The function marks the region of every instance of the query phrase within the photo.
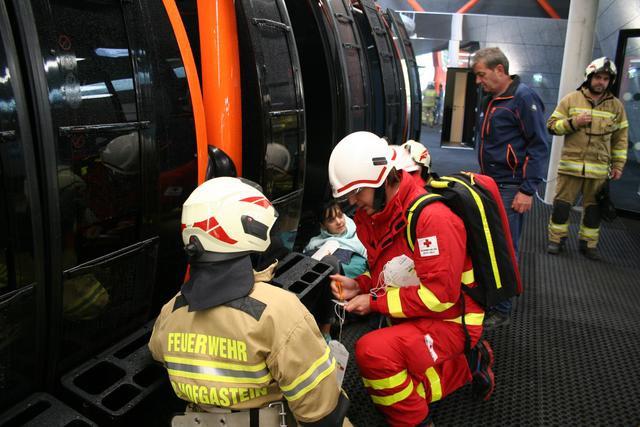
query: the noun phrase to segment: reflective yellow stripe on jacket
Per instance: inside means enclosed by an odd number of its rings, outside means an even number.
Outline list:
[[[181,377],[216,382],[239,383],[247,384],[266,385],[272,380],[271,375],[264,362],[254,365],[245,365],[183,357],[165,356],[164,358],[169,375]]]
[[[609,175],[609,166],[606,164],[572,160],[562,159],[559,161],[558,172],[566,172],[573,175],[580,174],[584,171],[584,176],[598,178],[603,178]]]
[[[64,314],[68,316],[81,316],[86,315],[91,316],[94,311],[99,309],[101,307],[96,307],[97,302],[102,299],[107,295],[106,289],[97,281],[86,289],[86,294],[78,297],[73,301],[70,302],[65,308]]]
[[[551,118],[556,119],[555,123],[553,123],[553,129],[557,135],[564,135],[568,133],[573,132],[570,122],[570,118],[568,118],[563,114],[556,110],[551,114]]]
[[[613,149],[611,153],[612,153],[612,160],[615,161],[626,162],[627,158],[627,149]]]
[[[582,113],[589,113],[593,117],[607,118],[614,119],[617,114],[612,112],[595,109],[590,108],[572,107],[568,109],[570,116],[576,116]]]
[[[452,307],[455,303],[440,301],[434,293],[427,287],[420,283],[418,291],[418,295],[425,306],[432,312],[442,312]],[[389,314],[391,317],[398,318],[406,318],[407,316],[403,311],[400,296],[400,288],[391,287],[386,290],[387,302]],[[474,279],[473,269],[463,272],[460,282],[466,285],[473,283]]]
[[[325,353],[311,365],[311,367],[291,383],[287,385],[280,385],[280,388],[287,400],[292,401],[296,400],[302,397],[311,390],[319,383],[330,374],[334,372],[336,363],[334,358],[330,357],[330,350],[327,346]]]

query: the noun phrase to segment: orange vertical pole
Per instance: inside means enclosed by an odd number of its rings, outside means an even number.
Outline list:
[[[456,13],[460,13],[463,14],[469,11],[477,3],[478,3],[479,0],[470,0],[457,11]]]
[[[234,162],[238,175],[242,176],[242,122],[239,51],[234,3],[232,0],[197,0],[202,64],[203,93],[204,107],[206,115],[208,142],[227,153]]]
[[[550,4],[545,0],[537,0],[538,4],[544,9],[551,18],[556,19],[560,19],[560,16]]]
[[[425,11],[419,3],[415,0],[407,0],[407,1],[412,8],[416,11],[421,12],[425,12]]]
[[[433,52],[433,58],[435,74],[434,77],[434,83],[436,91],[440,96],[440,86],[442,83],[443,89],[446,85],[446,75],[442,68],[442,62],[443,64],[442,55],[442,51]]]
[[[192,51],[182,20],[174,0],[163,0],[163,4],[167,13],[176,38],[184,67],[191,99],[194,117],[194,124],[196,132],[198,167],[198,184],[204,182],[208,159],[207,144],[207,132],[204,106],[199,79]]]

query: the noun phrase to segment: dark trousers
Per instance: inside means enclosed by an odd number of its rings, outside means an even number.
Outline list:
[[[511,208],[512,203],[515,196],[519,190],[519,185],[513,184],[498,184],[501,197],[506,211],[515,252],[517,257],[519,249],[519,241],[523,225],[523,215],[517,212]],[[491,309],[503,314],[510,314],[512,307],[512,300],[508,299],[496,305]]]

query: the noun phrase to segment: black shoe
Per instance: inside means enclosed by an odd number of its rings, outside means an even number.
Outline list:
[[[483,329],[486,331],[490,331],[502,326],[508,325],[510,322],[510,317],[508,314],[504,314],[494,310],[486,311],[483,323]]]
[[[547,253],[554,255],[556,255],[560,253],[561,249],[561,247],[559,243],[553,242],[549,242],[547,248]]]
[[[472,391],[475,397],[482,401],[487,401],[491,396],[495,387],[495,378],[492,368],[494,363],[493,352],[487,340],[482,340],[471,350],[471,354],[468,359],[472,373]]]
[[[559,254],[564,248],[566,238],[562,238],[560,242],[555,242],[549,241],[547,248],[547,253],[555,255]]]
[[[430,412],[425,419],[423,421],[416,425],[416,427],[434,427],[434,424],[431,417],[431,416]]]
[[[596,247],[592,248],[588,247],[587,242],[581,240],[579,243],[579,251],[586,257],[591,260],[597,261],[602,259],[597,248]]]

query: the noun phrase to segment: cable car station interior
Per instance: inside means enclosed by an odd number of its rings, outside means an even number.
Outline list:
[[[571,208],[569,236],[560,255],[547,254],[547,232],[557,180],[563,138],[548,134],[549,150],[546,178],[537,190],[521,236],[518,259],[524,292],[515,299],[509,324],[484,333],[495,354],[495,390],[489,401],[476,401],[469,385],[428,406],[435,426],[640,426],[640,0],[139,0],[0,0],[0,426],[54,426],[171,425],[174,414],[184,412],[186,402],[176,397],[163,366],[153,360],[147,346],[159,309],[179,291],[188,273],[181,232],[181,212],[184,201],[199,184],[216,177],[240,176],[259,184],[279,215],[272,232],[292,254],[287,261],[303,259],[302,249],[319,230],[317,215],[331,195],[327,170],[332,150],[345,135],[367,130],[397,146],[414,139],[429,149],[433,171],[442,176],[464,171],[479,172],[476,133],[482,93],[471,64],[475,51],[498,46],[510,60],[510,74],[515,74],[541,98],[546,121],[560,100],[583,82],[585,68],[594,58],[609,57],[619,73],[610,90],[623,104],[629,122],[627,159],[621,179],[611,182],[610,195],[618,217],[601,225],[598,262],[581,255],[577,236],[583,207]],[[340,336],[350,355],[342,387],[351,401],[347,417],[355,427],[388,426],[368,396],[353,355],[356,341],[377,326],[367,317],[346,324]],[[429,89],[437,99],[427,112],[424,97]]]

